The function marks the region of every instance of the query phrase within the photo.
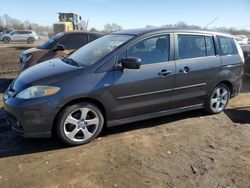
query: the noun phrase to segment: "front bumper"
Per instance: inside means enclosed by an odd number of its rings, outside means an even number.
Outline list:
[[[39,98],[26,100],[15,98],[7,98],[9,99],[4,99],[4,109],[8,114],[8,118],[11,123],[12,130],[13,130],[20,135],[24,137],[33,138],[46,137],[50,137],[54,118],[57,112],[55,107],[49,103],[49,101],[45,98]]]

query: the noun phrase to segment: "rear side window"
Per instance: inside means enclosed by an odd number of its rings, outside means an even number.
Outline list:
[[[179,59],[196,58],[198,57],[213,56],[215,55],[215,49],[213,37],[211,36],[195,35],[179,34],[178,37],[178,43]]]
[[[73,34],[71,35],[66,35],[59,41],[59,45],[60,44],[65,46],[65,49],[77,49],[85,45],[86,43],[87,45],[87,35],[79,34]]]
[[[180,59],[202,57],[206,56],[206,47],[205,38],[204,36],[196,35],[189,35],[179,34],[178,37],[179,56]]]
[[[228,55],[237,54],[237,48],[235,42],[235,40],[233,38],[221,36],[217,36],[218,38],[220,50],[223,56],[224,55]]]

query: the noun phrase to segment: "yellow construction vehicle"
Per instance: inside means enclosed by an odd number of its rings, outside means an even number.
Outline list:
[[[87,29],[85,28],[84,27],[84,22],[82,20],[81,16],[78,15],[73,13],[59,13],[59,22],[58,22],[53,25],[54,35],[60,32],[67,31],[71,31],[75,30],[77,31]]]

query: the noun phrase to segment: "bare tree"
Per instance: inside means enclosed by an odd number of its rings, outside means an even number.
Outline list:
[[[0,16],[0,28],[4,28],[4,22],[2,16]]]
[[[92,28],[88,31],[93,32],[98,32],[98,31],[96,28]]]
[[[122,27],[119,25],[115,23],[111,24],[109,23],[104,26],[104,31],[102,32],[106,33],[110,33],[122,30]]]
[[[3,18],[5,25],[6,28],[10,28],[10,16],[6,14],[5,15],[4,13]]]

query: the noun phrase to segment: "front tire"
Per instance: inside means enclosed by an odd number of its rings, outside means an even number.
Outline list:
[[[104,123],[104,118],[102,113],[100,109],[96,106],[90,103],[80,103],[65,108],[60,114],[58,118],[57,125],[57,133],[59,138],[65,143],[72,146],[85,144],[88,143],[97,137],[100,133],[103,127]]]
[[[230,97],[230,90],[228,86],[224,84],[219,84],[213,89],[206,102],[205,108],[208,113],[213,114],[217,114],[222,112],[226,107],[229,101]]]
[[[28,44],[33,44],[35,40],[33,39],[35,38],[28,38],[27,41]]]
[[[3,38],[3,41],[5,44],[10,43],[10,38]]]

